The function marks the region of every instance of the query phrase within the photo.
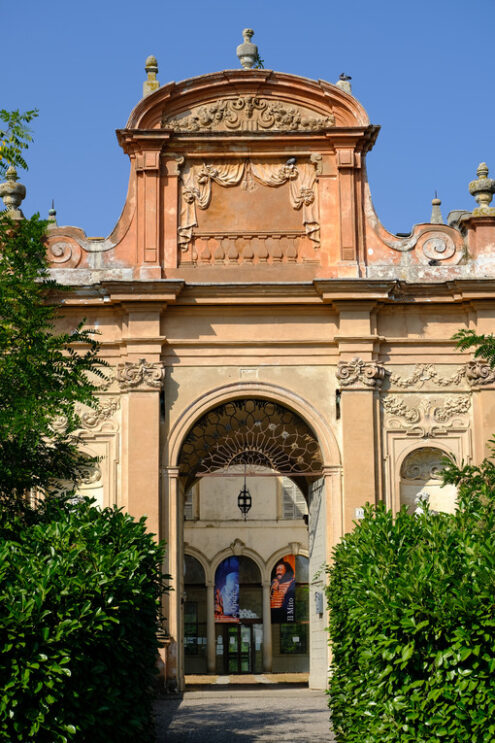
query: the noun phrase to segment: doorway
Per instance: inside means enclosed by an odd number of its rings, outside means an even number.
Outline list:
[[[240,623],[238,624],[227,624],[218,628],[223,637],[221,645],[223,649],[223,671],[226,675],[262,673],[262,643],[263,631],[262,624],[250,624]]]

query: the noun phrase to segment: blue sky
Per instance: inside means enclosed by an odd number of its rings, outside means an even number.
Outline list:
[[[24,110],[38,106],[41,115],[34,123],[35,142],[28,152],[29,171],[20,173],[28,193],[23,209],[27,215],[39,210],[44,217],[54,197],[60,223],[80,226],[90,235],[108,235],[120,215],[127,188],[129,163],[116,141],[115,130],[124,126],[131,110],[141,97],[145,58],[152,53],[158,58],[160,83],[239,66],[234,52],[245,26],[255,28],[255,40],[267,68],[335,82],[342,71],[353,76],[353,92],[368,111],[372,123],[382,125],[376,146],[368,157],[368,173],[375,207],[384,226],[394,232],[407,232],[415,222],[428,221],[435,188],[441,197],[444,216],[453,208],[474,208],[467,189],[480,160],[486,160],[495,178],[493,54],[495,0],[423,0],[327,1],[265,0],[188,2],[111,0],[75,2],[68,0],[26,0],[21,4],[3,2],[1,11],[3,61],[0,80],[0,108]]]

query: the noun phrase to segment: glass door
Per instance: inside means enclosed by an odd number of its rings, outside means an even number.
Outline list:
[[[230,674],[253,673],[253,631],[252,626],[239,624],[225,626],[225,672]]]

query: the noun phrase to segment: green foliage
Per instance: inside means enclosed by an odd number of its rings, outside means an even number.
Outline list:
[[[0,500],[10,499],[16,494],[20,495],[35,487],[39,493],[48,493],[56,481],[75,481],[88,465],[88,458],[79,452],[79,439],[74,435],[79,423],[75,405],[80,404],[96,407],[94,378],[104,378],[103,363],[98,358],[98,345],[92,331],[84,330],[81,323],[69,332],[57,332],[55,328],[57,305],[47,300],[48,292],[62,292],[64,288],[49,280],[43,240],[46,223],[35,217],[13,223],[5,218],[0,219]],[[65,428],[53,428],[54,420],[64,421]]]
[[[257,52],[254,65],[253,66],[254,69],[264,69],[265,67],[264,60],[260,57],[259,52]]]
[[[0,178],[3,178],[8,167],[12,165],[28,170],[28,166],[22,154],[33,140],[31,130],[28,125],[32,120],[38,116],[38,110],[36,109],[22,113],[18,110],[12,111],[1,109],[0,114]]]
[[[456,347],[463,352],[475,348],[474,357],[486,359],[491,367],[495,367],[495,338],[492,334],[486,335],[480,334],[476,334],[473,330],[461,329],[453,336],[453,340],[457,341]]]
[[[424,743],[443,740],[470,743],[492,743],[495,737],[495,466],[487,460],[479,466],[457,466],[450,461],[445,479],[459,487],[459,506],[456,514],[434,514],[427,510],[420,516],[410,515],[405,508],[395,515],[382,504],[365,508],[365,517],[335,549],[333,565],[328,569],[329,581],[330,634],[333,656],[329,695],[336,740],[340,743]]]
[[[74,740],[89,743],[152,741],[150,690],[154,682],[157,647],[157,618],[163,586],[160,570],[164,551],[146,530],[143,518],[138,522],[116,509],[97,510],[87,500],[75,504],[50,498],[36,510],[14,513],[9,509],[0,509],[0,741],[7,743],[63,743]]]

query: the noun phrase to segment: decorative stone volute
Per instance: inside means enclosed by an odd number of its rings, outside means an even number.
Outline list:
[[[8,216],[13,219],[22,219],[24,216],[19,207],[26,195],[26,189],[24,185],[18,182],[18,176],[15,166],[10,166],[6,172],[6,181],[0,184],[0,196],[3,200]]]
[[[495,190],[495,180],[488,177],[489,171],[486,163],[482,162],[477,169],[477,174],[478,178],[469,184],[469,190],[478,204],[478,207],[472,211],[473,216],[495,216],[495,208],[490,206]]]
[[[143,98],[150,94],[159,89],[160,85],[159,81],[157,80],[158,66],[157,60],[155,56],[151,55],[147,57],[145,64],[145,70],[147,74],[147,80],[143,84]]]
[[[236,53],[243,68],[248,69],[253,68],[256,62],[258,55],[258,49],[257,45],[251,42],[251,39],[254,34],[254,29],[247,28],[242,31],[244,42],[237,47]]]

